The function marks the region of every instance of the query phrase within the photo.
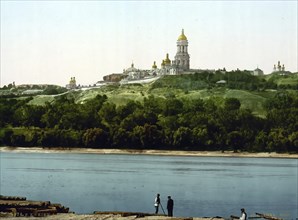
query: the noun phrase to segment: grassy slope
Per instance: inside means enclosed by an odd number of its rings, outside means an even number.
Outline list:
[[[52,103],[55,99],[53,95],[38,95],[34,97],[33,100],[30,101],[29,104],[36,105],[43,105],[47,102],[51,103],[51,101]]]
[[[266,81],[267,80],[270,80],[277,84],[278,85],[297,85],[298,83],[298,72],[296,73],[292,73],[294,74],[282,76],[275,73],[268,75],[265,76]]]
[[[240,100],[242,107],[250,109],[255,115],[264,116],[265,112],[263,106],[264,102],[270,97],[274,96],[277,91],[263,91],[263,92],[240,90],[233,90],[220,87],[216,88],[208,89],[206,85],[202,82],[190,82],[189,78],[184,79],[179,76],[174,76],[172,77],[165,77],[160,79],[155,82],[143,85],[139,84],[135,84],[118,86],[107,86],[99,88],[92,88],[84,90],[71,91],[66,94],[61,94],[73,98],[78,103],[84,103],[85,100],[93,98],[97,95],[107,95],[110,101],[118,105],[123,105],[129,100],[133,100],[142,102],[144,98],[149,95],[152,95],[165,98],[172,96],[185,99],[195,99],[200,98],[204,99],[213,98],[221,100],[224,98],[236,98]],[[267,80],[270,79],[277,83],[284,83],[289,82],[298,84],[298,78],[296,73],[295,75],[281,77],[276,75],[266,76]],[[54,96],[37,95],[31,102],[31,104],[43,105],[46,101],[51,102],[60,95]],[[197,87],[205,87],[203,88],[199,88]],[[195,86],[197,89],[194,89]]]

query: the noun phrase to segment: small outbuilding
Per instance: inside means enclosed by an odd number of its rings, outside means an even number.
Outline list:
[[[253,71],[253,75],[256,76],[260,76],[264,75],[264,73],[261,69],[257,68]]]

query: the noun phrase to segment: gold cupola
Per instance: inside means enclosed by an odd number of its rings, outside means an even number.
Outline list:
[[[182,33],[181,34],[178,38],[178,41],[185,40],[187,40],[187,38],[184,34],[184,29],[182,29]]]
[[[164,61],[166,65],[169,64],[171,64],[171,60],[169,58],[169,54],[167,52],[166,57],[166,59]]]
[[[152,66],[153,69],[157,69],[156,61],[155,60]]]

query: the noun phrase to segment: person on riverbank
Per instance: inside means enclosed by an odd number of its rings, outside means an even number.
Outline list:
[[[159,210],[160,200],[160,194],[156,194],[158,195],[156,196],[154,205],[155,207],[155,214],[157,214]]]
[[[239,219],[242,220],[247,220],[247,213],[246,213],[244,208],[241,208],[241,215]]]
[[[168,216],[172,216],[171,217],[173,216],[173,212],[174,202],[172,198],[170,197],[172,196],[168,196],[167,208],[168,212]]]

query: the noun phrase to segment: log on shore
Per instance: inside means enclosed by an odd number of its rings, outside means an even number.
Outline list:
[[[265,214],[259,213],[257,213],[255,214],[265,219],[272,220],[283,220],[283,219],[272,216]]]
[[[42,209],[38,209],[33,212],[33,216],[36,217],[43,217],[47,215],[52,215],[57,214],[57,212],[56,208],[52,207],[54,208]]]
[[[48,201],[40,201],[18,200],[0,200],[0,211],[2,207],[3,208],[20,208],[24,207],[33,208],[45,208],[52,204]]]
[[[26,197],[11,196],[6,196],[0,195],[0,200],[12,200],[21,201],[25,201],[26,199]]]
[[[59,213],[69,213],[69,208],[65,207],[60,204],[53,204],[52,205],[50,201],[32,201],[28,200],[27,201],[25,197],[18,197],[2,196],[0,197],[5,199],[0,199],[0,212],[11,214],[14,216],[34,216],[38,217],[41,216],[43,217],[47,215],[51,215]],[[11,199],[13,200],[8,200]]]
[[[61,204],[54,203],[56,204],[52,204],[48,207],[50,208],[55,207],[58,213],[69,213],[69,208],[61,205]]]

